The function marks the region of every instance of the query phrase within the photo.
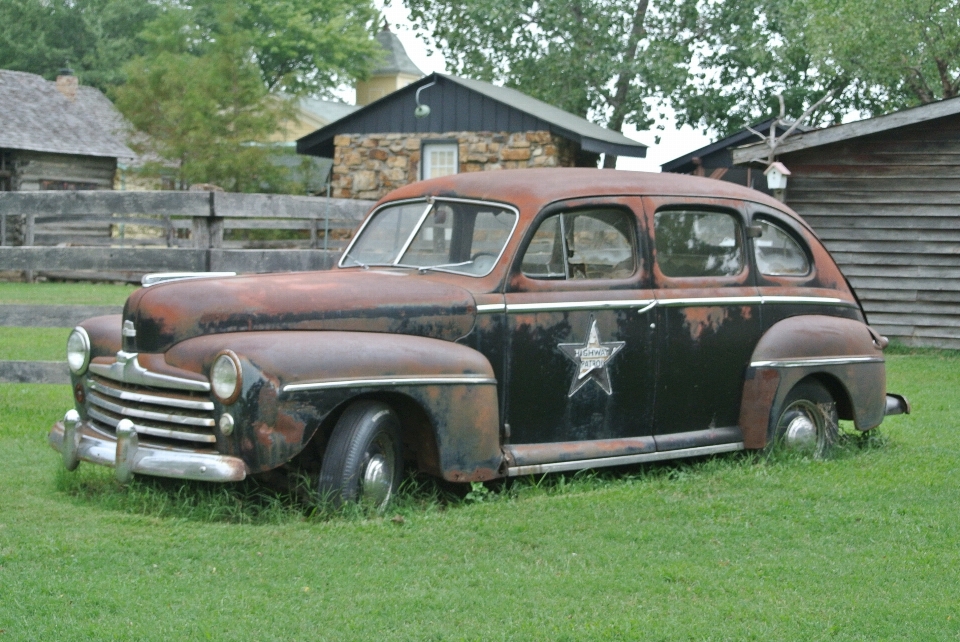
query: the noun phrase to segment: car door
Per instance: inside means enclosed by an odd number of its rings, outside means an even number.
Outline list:
[[[525,449],[518,446],[509,451],[529,463],[654,451],[652,434],[655,352],[652,324],[654,303],[647,264],[640,251],[645,232],[640,199],[595,199],[552,206],[537,216],[517,254],[505,292],[507,375],[505,415],[509,444],[544,445]],[[579,441],[580,446],[545,446]],[[610,440],[636,438],[619,444]]]
[[[761,334],[760,302],[747,250],[744,207],[741,202],[724,199],[711,199],[700,202],[670,198],[647,198],[644,204],[652,214],[654,266],[653,273],[656,287],[659,365],[655,415],[657,448],[663,450],[707,446],[741,441],[738,419],[745,373],[753,349]]]

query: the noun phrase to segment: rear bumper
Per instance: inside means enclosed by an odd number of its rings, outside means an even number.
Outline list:
[[[889,393],[886,396],[885,410],[884,415],[886,416],[902,414],[910,414],[911,408],[908,400],[901,395]]]
[[[219,454],[196,452],[188,450],[141,445],[131,422],[123,420],[118,427],[116,436],[100,431],[81,420],[77,412],[72,410],[51,428],[48,438],[51,447],[61,453],[65,467],[71,471],[82,461],[114,467],[118,478],[123,483],[128,482],[133,473],[183,479],[223,482],[243,480],[247,475],[247,465],[239,458]]]

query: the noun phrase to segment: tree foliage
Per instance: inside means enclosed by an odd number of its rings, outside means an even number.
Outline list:
[[[124,81],[121,68],[126,61],[144,52],[137,36],[144,26],[157,15],[158,7],[147,0],[5,0],[0,3],[0,68],[30,72],[52,80],[64,66],[72,66],[80,82],[105,90]]]
[[[197,182],[214,183],[230,191],[258,191],[281,180],[281,176],[269,161],[270,149],[250,142],[264,140],[277,129],[284,104],[270,98],[257,67],[250,58],[250,38],[246,32],[237,28],[230,1],[222,4],[215,38],[198,50],[188,51],[193,45],[185,14],[167,13],[155,23],[147,34],[149,53],[127,63],[124,72],[129,80],[113,92],[116,105],[138,131],[146,135],[135,139],[139,151],[157,161],[146,169],[155,171],[175,169],[179,183],[183,185]],[[179,29],[170,28],[179,22]]]
[[[379,50],[368,29],[375,14],[368,3],[355,3],[344,0],[303,0],[296,4],[283,0],[196,0],[190,4],[168,1],[140,35],[145,51],[122,69],[128,81],[113,92],[116,104],[136,129],[146,135],[133,143],[143,152],[173,162],[149,164],[147,170],[169,172],[175,165],[179,184],[213,183],[231,191],[285,191],[291,187],[285,179],[286,170],[271,160],[280,150],[261,144],[277,131],[281,119],[293,117],[291,94],[330,91],[335,85],[350,78],[364,76]]]
[[[674,107],[680,122],[726,134],[778,112],[778,94],[782,94],[789,114],[797,115],[829,93],[832,97],[811,114],[811,125],[834,123],[855,110],[868,115],[958,95],[960,91],[960,3],[953,0],[492,0],[481,4],[464,0],[403,0],[419,30],[431,34],[456,73],[507,85],[617,130],[627,123],[643,128],[650,125],[651,109],[659,105]]]
[[[691,44],[688,31],[696,15],[693,1],[684,0],[489,0],[480,4],[469,0],[404,0],[419,31],[431,34],[456,74],[501,83],[618,131],[628,123],[644,129],[652,123],[648,98],[668,92],[685,79]]]
[[[702,0],[699,8],[697,40],[690,79],[670,96],[683,122],[728,133],[777,112],[777,94],[783,94],[788,114],[797,115],[831,91],[832,97],[812,114],[809,125],[834,124],[851,112],[874,115],[957,95],[960,66],[960,8],[954,0],[740,0],[733,2]]]
[[[807,0],[809,40],[821,69],[852,78],[864,89],[871,89],[864,104],[869,111],[880,112],[957,96],[960,92],[960,3],[952,0]]]

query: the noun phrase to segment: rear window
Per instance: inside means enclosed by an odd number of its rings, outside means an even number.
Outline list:
[[[688,210],[668,210],[655,213],[655,236],[656,260],[662,273],[670,277],[720,277],[737,275],[743,270],[744,260],[742,236],[737,218],[726,212]]]
[[[754,240],[754,250],[758,270],[764,275],[777,276],[802,276],[808,274],[810,270],[810,264],[807,254],[799,243],[786,231],[770,221],[762,220],[755,220],[755,224],[760,226],[762,232],[760,236]]]

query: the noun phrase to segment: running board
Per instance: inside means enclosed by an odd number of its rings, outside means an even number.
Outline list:
[[[642,463],[689,457],[695,457],[744,450],[744,442],[732,443],[639,454],[561,462],[511,467],[506,468],[506,476],[511,477],[532,474],[539,474]]]

